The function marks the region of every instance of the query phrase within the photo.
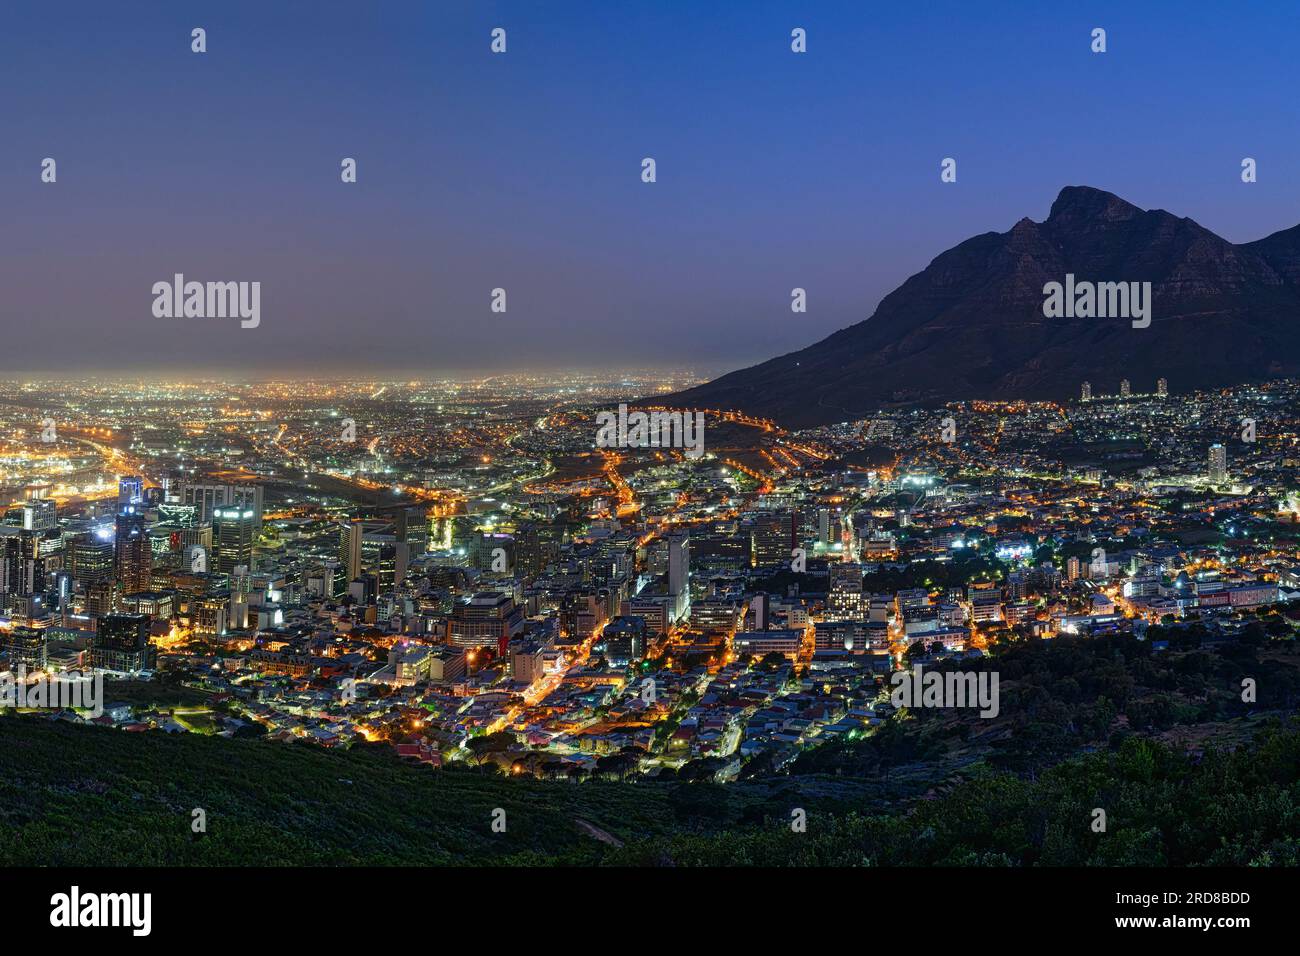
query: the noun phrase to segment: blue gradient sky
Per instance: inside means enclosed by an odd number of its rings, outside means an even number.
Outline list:
[[[0,308],[4,332],[0,371],[171,369],[425,374],[529,367],[688,366],[718,372],[798,348],[870,315],[881,297],[962,238],[1044,216],[1061,185],[1091,184],[1195,220],[1237,242],[1300,223],[1300,125],[1294,118],[1299,8],[1291,3],[1137,3],[617,2],[610,0],[287,2],[260,0],[35,3],[7,0],[0,16]],[[178,271],[198,280],[261,280],[262,327],[243,331],[233,319],[154,319],[150,286]],[[341,157],[358,158],[360,183],[339,182]],[[508,29],[509,53],[489,53],[489,30]],[[791,287],[808,289],[809,313],[789,312]],[[190,28],[208,29],[208,54],[190,53]],[[1259,183],[1240,183],[1241,157],[1258,159]],[[1092,27],[1108,29],[1109,53],[1089,52]],[[808,29],[808,54],[789,52],[792,27]],[[958,183],[939,182],[942,157],[958,158]],[[656,157],[659,182],[640,183],[641,157]],[[489,312],[492,287],[508,289],[509,312]],[[38,181],[44,156],[58,160],[58,184]]]

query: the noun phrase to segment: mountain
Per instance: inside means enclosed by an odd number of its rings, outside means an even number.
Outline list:
[[[1142,210],[1111,193],[1085,186],[1064,187],[1042,223],[1023,218],[1007,232],[978,235],[943,253],[882,300],[873,315],[810,346],[658,401],[684,407],[739,409],[796,428],[863,418],[882,408],[937,404],[962,399],[1060,399],[1078,396],[1081,382],[1090,381],[1096,393],[1116,393],[1121,379],[1130,378],[1134,392],[1153,391],[1160,376],[1177,392],[1300,374],[1300,225],[1248,244],[1232,244],[1193,221],[1162,210]],[[1150,327],[1136,329],[1127,318],[1046,318],[1044,285],[1065,282],[1068,273],[1080,282],[1151,282],[1152,304]]]

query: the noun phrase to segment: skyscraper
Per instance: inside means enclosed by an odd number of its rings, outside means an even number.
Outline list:
[[[145,528],[145,516],[136,506],[127,505],[120,511],[115,520],[116,534],[114,545],[114,575],[125,593],[130,593],[148,590],[151,584],[152,570],[152,559],[151,548]]]
[[[213,535],[213,546],[216,558],[216,569],[219,573],[230,574],[237,568],[243,566],[251,569],[253,546],[256,535],[256,514],[251,507],[239,504],[214,508],[212,521]]]
[[[133,614],[109,614],[99,619],[97,630],[92,642],[91,655],[92,667],[126,673],[145,669],[152,664],[152,648],[149,642],[150,619],[147,615]]]
[[[84,588],[93,584],[108,582],[112,579],[114,566],[114,545],[112,536],[106,528],[99,531],[82,533],[73,538],[68,549],[69,559],[69,567],[75,580]]]
[[[41,554],[40,536],[33,531],[20,530],[15,533],[7,533],[0,538],[0,605],[7,607],[12,605],[14,598],[26,597],[41,592],[45,589],[45,561]]]
[[[428,551],[429,533],[429,522],[426,508],[422,506],[400,508],[396,513],[394,523],[397,540],[408,544],[411,555],[417,557]]]
[[[25,502],[21,509],[21,527],[26,530],[39,532],[56,529],[58,526],[56,501],[49,499]]]
[[[1120,384],[1120,391],[1119,393],[1121,398],[1127,398],[1131,396],[1131,389],[1129,380],[1123,379]]]
[[[360,576],[362,564],[362,539],[364,535],[364,522],[360,519],[353,519],[349,524],[345,524],[340,527],[340,544],[338,557],[345,570],[346,581],[350,582]]]
[[[830,583],[827,604],[831,620],[861,620],[863,616],[863,580],[862,565],[855,563],[834,563],[830,567]]]
[[[1157,397],[1162,398],[1167,398],[1168,394],[1168,386],[1167,379],[1162,377],[1157,380]]]
[[[690,611],[690,559],[689,536],[685,534],[672,534],[667,537],[668,553],[668,593],[673,603],[673,621],[682,620]]]
[[[118,503],[120,507],[134,505],[139,506],[144,502],[143,483],[143,478],[139,476],[121,476],[119,480]]]
[[[752,532],[752,550],[754,566],[762,567],[784,565],[788,567],[795,539],[793,519],[789,514],[764,514],[757,517]]]
[[[1210,447],[1208,456],[1209,476],[1210,481],[1216,484],[1223,484],[1227,479],[1227,456],[1225,446],[1216,443]]]
[[[250,484],[200,483],[185,482],[181,485],[180,494],[181,503],[196,508],[196,523],[203,524],[212,521],[214,509],[223,506],[240,505],[253,509],[257,528],[260,530],[263,512],[264,491],[261,485]]]
[[[1086,381],[1082,383],[1081,390],[1081,401],[1086,402],[1090,401],[1092,398],[1092,387],[1090,383]]]

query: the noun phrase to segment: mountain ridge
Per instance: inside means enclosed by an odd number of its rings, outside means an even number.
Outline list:
[[[1077,395],[1081,381],[1091,381],[1098,391],[1116,389],[1121,378],[1130,378],[1139,392],[1164,376],[1175,391],[1215,387],[1300,373],[1300,341],[1292,334],[1300,317],[1300,224],[1246,244],[1233,244],[1193,220],[1161,209],[1144,210],[1115,194],[1089,186],[1065,186],[1041,223],[1024,216],[1007,231],[976,234],[945,251],[883,298],[873,315],[806,347],[655,401],[681,406],[734,408],[796,428],[862,418],[882,409],[935,405],[957,400],[1057,400]],[[1044,285],[1064,281],[1067,274],[1092,282],[1151,282],[1153,323],[1136,329],[1124,318],[1048,318],[1043,315]]]

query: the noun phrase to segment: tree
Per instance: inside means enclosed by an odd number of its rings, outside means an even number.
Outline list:
[[[467,742],[467,747],[475,759],[477,766],[482,767],[487,756],[493,753],[504,753],[518,742],[516,735],[508,731],[500,731],[494,733],[472,738]]]

